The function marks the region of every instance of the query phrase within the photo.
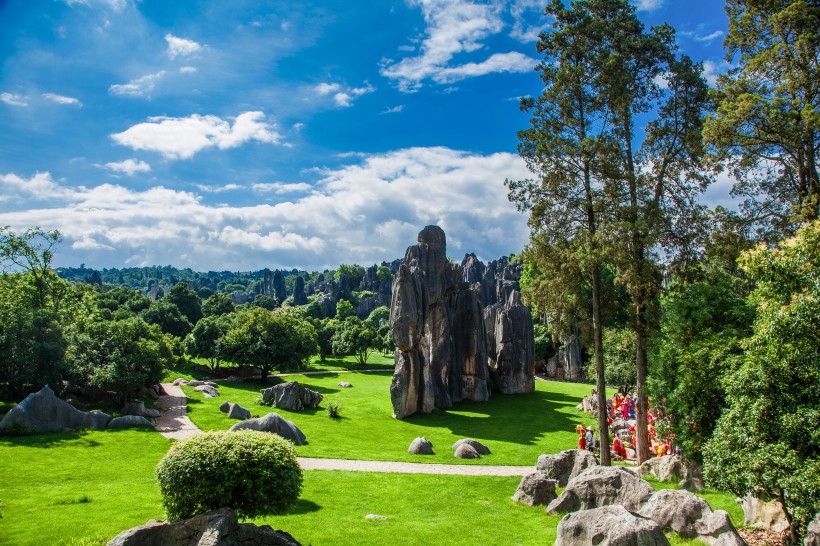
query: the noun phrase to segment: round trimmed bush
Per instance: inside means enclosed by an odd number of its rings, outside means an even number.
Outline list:
[[[207,432],[181,441],[173,445],[157,467],[156,472],[168,518],[172,520],[184,519],[224,507],[233,509],[239,517],[248,518],[284,512],[296,501],[301,492],[303,477],[292,444],[277,435],[249,430],[232,432],[224,431]]]

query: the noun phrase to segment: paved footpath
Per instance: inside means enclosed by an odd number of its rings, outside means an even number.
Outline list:
[[[522,476],[535,471],[535,466],[499,466],[477,465],[458,465],[380,461],[334,459],[298,457],[298,461],[303,470],[331,470],[421,474],[467,475],[480,476]],[[155,405],[162,413],[156,420],[155,428],[166,438],[178,440],[196,435],[202,432],[190,419],[187,415],[186,397],[181,388],[170,383],[163,383],[162,387],[166,394],[158,398]]]

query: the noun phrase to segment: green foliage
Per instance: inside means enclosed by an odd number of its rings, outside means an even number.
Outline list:
[[[380,306],[372,311],[365,321],[369,327],[373,328],[374,330],[378,330],[381,326],[381,321],[385,321],[389,322],[390,314],[390,309],[386,306]]]
[[[602,334],[606,378],[608,384],[621,385],[634,385],[636,381],[635,354],[636,350],[635,343],[635,334],[633,330],[626,328],[604,328]],[[585,366],[586,377],[595,378],[595,364],[590,361]]]
[[[265,309],[271,311],[278,307],[278,303],[276,299],[270,296],[265,295],[261,294],[257,294],[253,301],[253,306]]]
[[[346,300],[342,299],[337,302],[336,309],[336,313],[335,318],[340,321],[355,315],[355,311],[352,304]]]
[[[355,316],[351,316],[344,320],[334,334],[332,338],[332,343],[333,353],[337,355],[354,355],[361,366],[367,365],[368,357],[379,345],[378,335],[375,330]]]
[[[156,473],[169,519],[180,520],[223,507],[232,508],[241,518],[250,518],[271,514],[283,513],[295,503],[301,493],[303,477],[292,444],[277,435],[247,430],[233,432],[222,431],[205,433],[179,442],[172,447],[156,468]]]
[[[216,293],[204,300],[202,304],[202,313],[204,317],[211,316],[223,315],[231,313],[235,311],[234,305],[229,295],[224,293]]]
[[[340,403],[335,401],[328,401],[326,407],[326,415],[331,419],[337,420],[342,418],[341,415],[341,407],[342,407]]]
[[[536,361],[548,359],[554,351],[554,346],[551,334],[548,327],[538,322],[534,323],[535,357]]]
[[[198,294],[194,290],[190,289],[187,282],[180,282],[172,287],[166,295],[164,299],[169,303],[174,304],[191,324],[194,325],[203,317],[202,307],[202,303]]]
[[[184,346],[186,353],[194,357],[207,359],[212,370],[218,369],[220,361],[225,357],[226,353],[224,337],[230,328],[233,317],[229,315],[210,315],[202,318],[185,339]]]
[[[57,283],[58,278],[51,268],[51,264],[54,254],[53,250],[62,240],[62,235],[57,231],[46,231],[38,227],[29,228],[19,234],[6,226],[0,228],[0,265],[7,266],[27,272],[31,275],[35,289],[37,307],[45,307],[50,299],[50,304],[58,305],[61,294],[62,283]]]
[[[377,269],[377,279],[380,283],[385,281],[392,282],[394,277],[390,270],[389,266],[383,265],[379,265]]]
[[[333,354],[333,350],[332,341],[337,329],[340,327],[339,321],[334,319],[323,319],[319,321],[314,321],[315,330],[317,334],[317,338],[320,360],[324,362],[327,356]]]
[[[791,523],[793,541],[803,533],[810,518],[820,510],[820,391],[817,387],[820,382],[820,297],[820,220],[804,227],[792,238],[782,242],[775,250],[762,247],[743,254],[740,265],[758,284],[753,298],[758,302],[752,336],[743,343],[744,352],[742,364],[728,374],[725,385],[729,407],[719,419],[713,436],[704,449],[705,478],[717,487],[726,488],[741,496],[747,493],[780,500]]]
[[[343,290],[352,291],[357,290],[366,273],[364,267],[355,264],[351,265],[347,264],[341,264],[333,276],[337,282],[341,282],[343,276],[346,278],[346,285],[341,287]]]
[[[163,332],[181,339],[185,337],[193,328],[192,323],[185,317],[177,306],[165,299],[161,299],[151,303],[150,307],[139,315],[148,323],[158,325]]]

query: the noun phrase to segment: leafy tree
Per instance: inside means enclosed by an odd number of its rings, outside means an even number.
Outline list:
[[[334,277],[337,282],[341,282],[343,276],[346,280],[346,285],[342,287],[343,290],[352,291],[357,290],[366,273],[364,267],[355,264],[351,265],[347,264],[341,264],[335,273]]]
[[[220,362],[225,355],[225,336],[230,328],[233,316],[229,315],[210,315],[202,318],[184,340],[184,348],[186,353],[194,357],[207,359],[212,371],[218,370]]]
[[[385,281],[392,282],[394,277],[390,270],[389,266],[383,265],[379,265],[377,268],[377,279],[380,283]]]
[[[332,341],[335,334],[340,325],[339,321],[332,319],[321,319],[313,322],[315,330],[317,334],[317,339],[320,361],[325,362],[328,355],[333,354],[333,348]]]
[[[308,320],[302,317],[300,313],[288,310],[281,310],[273,313],[260,308],[253,308],[237,314],[233,324],[225,336],[226,353],[231,355],[232,360],[238,363],[258,367],[262,372],[262,382],[266,380],[267,376],[274,368],[284,371],[297,370],[304,367],[311,356],[318,352],[316,332]]]
[[[235,307],[231,298],[228,294],[222,293],[216,293],[206,299],[202,303],[202,313],[204,317],[223,315],[235,312]]]
[[[711,96],[718,107],[705,123],[704,136],[710,146],[713,162],[727,165],[736,181],[733,192],[748,199],[742,205],[746,218],[774,232],[770,236],[792,232],[801,220],[814,220],[820,216],[820,178],[818,174],[818,154],[820,150],[820,67],[817,60],[820,56],[820,6],[813,0],[726,0],[726,11],[729,18],[729,30],[724,43],[728,47],[727,61],[737,63],[736,67],[718,78],[717,88]]]
[[[192,330],[193,326],[176,305],[164,299],[152,302],[149,308],[143,311],[140,316],[148,323],[158,325],[163,332],[182,339]]]
[[[380,306],[372,311],[365,321],[370,328],[377,330],[380,328],[380,322],[385,321],[389,322],[390,313],[390,309],[385,306]]]
[[[61,295],[59,288],[64,288],[63,284],[57,282],[57,276],[51,268],[54,248],[62,241],[62,235],[57,231],[45,231],[38,227],[29,228],[19,234],[6,226],[0,228],[0,264],[9,264],[31,274],[36,290],[36,297],[35,306],[44,307],[49,297],[53,305],[58,306]]]
[[[773,249],[762,247],[746,253],[741,257],[741,267],[758,283],[753,298],[758,302],[752,337],[745,341],[742,365],[733,370],[726,379],[726,389],[729,406],[718,421],[714,434],[704,449],[704,476],[713,486],[728,489],[740,496],[750,493],[779,501],[790,524],[792,541],[796,543],[809,521],[820,509],[820,389],[820,280],[820,220],[799,229],[796,235]]]
[[[203,317],[202,308],[202,303],[196,291],[190,289],[187,282],[180,282],[171,288],[165,298],[166,301],[177,306],[180,311],[191,324],[194,325]]]
[[[634,385],[636,381],[635,356],[635,332],[628,328],[603,328],[603,337],[604,357],[607,380],[609,384],[622,385]],[[586,363],[586,377],[591,377],[595,376],[594,363]]]
[[[332,341],[333,353],[337,355],[354,355],[358,363],[363,366],[367,364],[368,357],[376,347],[378,335],[375,330],[355,316],[352,316],[345,319],[340,328],[337,329],[333,336]]]
[[[336,307],[336,314],[335,318],[339,320],[344,320],[355,315],[355,311],[352,304],[348,301],[343,299],[337,302]]]
[[[554,350],[554,346],[549,328],[540,322],[535,322],[534,324],[535,358],[536,362],[547,359]]]
[[[253,301],[253,306],[257,307],[271,311],[278,307],[276,299],[270,296],[265,295],[261,294],[257,294]]]
[[[69,341],[66,357],[74,383],[108,394],[119,404],[123,404],[139,390],[162,380],[166,366],[172,366],[176,361],[174,342],[170,337],[163,334],[158,326],[150,325],[138,317],[132,317],[124,320],[114,321],[77,321],[69,335]]]

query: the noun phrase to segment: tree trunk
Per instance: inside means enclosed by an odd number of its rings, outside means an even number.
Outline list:
[[[648,406],[646,388],[646,383],[648,368],[646,349],[646,321],[643,296],[639,296],[639,301],[635,301],[636,313],[635,321],[636,339],[636,363],[637,381],[636,426],[636,449],[639,465],[649,458],[648,418],[647,420]]]
[[[606,389],[600,311],[600,266],[596,261],[592,268],[592,297],[593,319],[593,341],[596,375],[596,383],[598,406],[598,435],[600,450],[600,464],[606,466],[611,465],[609,443],[608,418],[606,402]]]

